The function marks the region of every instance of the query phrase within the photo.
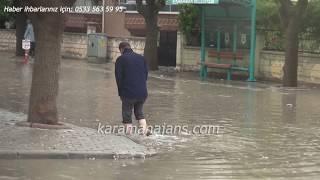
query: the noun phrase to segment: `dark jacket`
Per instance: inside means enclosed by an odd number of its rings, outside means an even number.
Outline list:
[[[135,53],[130,49],[125,49],[123,54],[117,58],[115,65],[115,75],[118,88],[118,93],[120,97],[123,97],[133,99],[143,99],[147,97],[148,95],[147,90],[147,86],[146,82],[148,77],[148,71],[146,63],[144,57],[136,53]]]

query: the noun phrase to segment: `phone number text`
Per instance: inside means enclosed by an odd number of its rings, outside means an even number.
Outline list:
[[[60,7],[60,12],[63,13],[73,12],[74,13],[120,13],[124,11],[125,9],[125,7],[121,6],[77,6],[75,7]]]

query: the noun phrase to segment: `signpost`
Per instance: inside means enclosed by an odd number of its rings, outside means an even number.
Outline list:
[[[26,39],[22,40],[22,48],[25,50],[30,50],[31,44],[30,40],[24,40]]]
[[[23,63],[26,64],[28,63],[29,55],[29,51],[31,47],[31,43],[30,40],[25,39],[23,40],[22,41],[22,47],[25,51],[25,54]]]

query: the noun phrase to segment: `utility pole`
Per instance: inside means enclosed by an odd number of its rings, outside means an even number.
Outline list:
[[[105,31],[105,14],[103,9],[102,14],[102,27],[101,32],[104,33]],[[102,0],[102,4],[104,10],[105,8],[105,0]]]

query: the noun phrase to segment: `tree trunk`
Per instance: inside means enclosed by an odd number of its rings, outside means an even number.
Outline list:
[[[159,29],[157,24],[157,20],[158,20],[157,14],[155,14],[151,16],[145,18],[146,24],[146,40],[144,52],[144,55],[147,60],[148,64],[150,70],[158,70],[158,48],[157,43],[158,45],[158,39]]]
[[[287,0],[280,0],[280,7],[279,11],[283,29],[285,32],[285,63],[283,67],[283,86],[292,87],[297,87],[298,71],[298,61],[299,39],[299,34],[302,30],[302,24],[303,26],[302,18],[305,14],[308,3],[308,0],[299,0],[295,3],[291,1]]]
[[[19,12],[21,13],[16,13],[16,56],[23,56],[24,54],[24,50],[22,48],[22,41],[24,37],[24,33],[26,28],[26,24],[27,16],[24,12]],[[14,6],[18,7],[22,6],[20,0],[14,0]]]
[[[136,0],[138,13],[139,12],[144,18],[146,23],[146,42],[145,44],[144,55],[148,63],[149,69],[152,70],[158,70],[158,36],[159,32],[158,23],[158,14],[159,10],[163,8],[165,5],[165,0],[147,0],[144,5],[143,0]]]
[[[43,13],[37,16],[34,22],[36,26],[35,31],[36,40],[35,57],[35,61],[33,70],[32,81],[32,85],[29,106],[28,122],[48,124],[58,124],[58,115],[56,102],[57,100],[59,85],[58,87],[59,76],[60,60],[61,56],[60,55],[64,20],[62,15],[58,13]]]
[[[285,63],[283,69],[284,74],[283,75],[283,86],[290,87],[297,87],[298,67],[298,60],[299,40],[298,38],[299,34],[299,23],[295,21],[297,21],[298,20],[292,18],[288,25],[286,32],[285,49]]]

